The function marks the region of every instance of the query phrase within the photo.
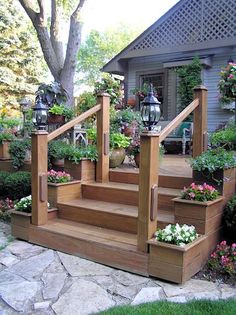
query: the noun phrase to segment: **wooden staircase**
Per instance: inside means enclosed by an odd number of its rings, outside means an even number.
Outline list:
[[[121,177],[125,178],[126,183],[117,182],[99,183],[93,182],[81,184],[81,198],[60,202],[57,206],[58,210],[55,218],[48,220],[47,224],[40,226],[30,226],[30,241],[34,243],[52,248],[93,260],[108,265],[143,275],[148,275],[148,254],[137,250],[137,232],[138,210],[138,185],[130,183],[123,173]],[[157,227],[163,228],[170,223],[174,223],[174,205],[172,199],[178,196],[183,183],[179,180],[179,187],[175,183],[175,188],[159,187],[158,200],[158,214]],[[168,184],[169,179],[173,187],[173,181],[177,182],[175,177],[169,177],[164,181]],[[185,178],[185,181],[191,181],[191,178]]]

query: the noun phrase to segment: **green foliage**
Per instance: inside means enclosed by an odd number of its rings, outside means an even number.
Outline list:
[[[16,140],[12,141],[9,148],[9,152],[12,159],[12,164],[14,168],[18,170],[19,169],[23,166],[27,150],[30,150],[31,148],[31,139],[25,139],[23,140]]]
[[[53,82],[49,84],[42,83],[40,84],[36,93],[36,101],[40,99],[41,99],[43,103],[47,105],[50,108],[54,106],[55,105],[61,105],[67,101],[68,99],[68,95],[67,91],[63,88],[61,84],[57,82]]]
[[[77,147],[69,145],[64,150],[64,158],[65,158],[73,162],[73,163],[77,164],[83,159],[87,159],[91,161],[97,161],[98,157],[97,149],[96,146],[92,145]]]
[[[130,138],[120,133],[113,133],[111,134],[110,135],[110,147],[111,149],[122,148],[127,148],[130,144]]]
[[[236,126],[234,125],[230,125],[224,129],[214,132],[211,136],[210,142],[211,140],[211,145],[216,147],[220,146],[225,147],[231,149],[235,148],[236,144]]]
[[[212,149],[207,151],[203,153],[199,156],[190,160],[190,164],[193,170],[202,171],[209,171],[207,172],[212,173],[215,171],[221,169],[226,169],[231,168],[236,166],[236,160],[233,153],[225,150],[226,149],[220,148],[216,148],[218,149]]]
[[[14,208],[14,204],[12,200],[8,198],[0,200],[0,220],[4,220],[3,221],[9,222],[11,217],[11,214],[9,210],[12,210]]]
[[[121,96],[120,83],[120,81],[119,80],[115,80],[111,75],[107,74],[101,79],[101,80],[96,82],[95,85],[95,92],[94,90],[95,95],[98,95],[102,93],[108,93],[110,96],[110,104],[115,105],[115,104],[119,104]]]
[[[19,126],[21,122],[21,120],[17,118],[10,118],[6,117],[4,118],[0,118],[0,130],[1,128],[6,129],[13,129],[15,127]]]
[[[107,29],[105,32],[99,32],[96,30],[92,30],[87,37],[84,43],[82,44],[78,54],[78,59],[77,70],[83,79],[79,81],[89,85],[93,86],[97,80],[101,80],[101,76],[102,74],[100,70],[104,65],[131,42],[135,38],[136,38],[139,32],[136,27],[135,29],[127,25],[119,25],[114,28]]]
[[[233,234],[235,238],[236,232],[236,195],[234,195],[231,200],[227,203],[225,210],[224,208],[224,213],[223,220],[226,227],[227,233],[232,233],[232,236]]]
[[[220,74],[221,78],[218,85],[221,96],[219,101],[223,104],[228,104],[234,102],[232,101],[236,99],[236,63],[230,63],[224,68],[223,68]]]
[[[180,112],[188,106],[193,100],[193,88],[198,85],[202,84],[201,76],[201,72],[202,66],[201,66],[199,58],[195,57],[192,62],[191,64],[180,67],[176,69],[179,79],[178,93],[180,98],[180,104],[178,110]]]
[[[55,141],[50,141],[48,145],[48,159],[50,164],[53,158],[54,159],[59,159],[59,160],[64,158],[65,153],[64,153],[67,148],[71,145],[69,145],[66,143],[60,140],[53,140]]]
[[[7,132],[3,132],[1,133],[0,134],[0,144],[4,141],[12,141],[14,139],[14,135],[11,133]]]
[[[19,105],[17,101],[27,95],[33,95],[36,89],[36,86],[44,76],[45,72],[45,68],[41,51],[35,33],[30,25],[29,21],[21,12],[18,8],[18,1],[14,0],[4,1],[6,0],[0,0],[0,31],[1,35],[0,42],[0,104],[6,105],[11,104],[14,108],[19,109]]]
[[[5,196],[6,194],[5,188],[4,184],[5,186],[5,181],[7,177],[10,173],[9,172],[1,171],[0,172],[0,196]]]
[[[80,96],[79,96],[77,105],[76,110],[78,113],[79,114],[83,113],[90,109],[91,108],[96,105],[96,97],[93,92],[84,91]]]
[[[4,187],[6,194],[7,197],[13,200],[19,199],[28,195],[31,193],[31,174],[32,173],[28,172],[19,171],[19,172],[12,173],[8,175],[4,182]]]

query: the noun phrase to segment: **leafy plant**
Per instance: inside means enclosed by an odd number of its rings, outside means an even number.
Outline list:
[[[188,187],[186,188],[185,186],[184,190],[181,193],[181,199],[189,200],[193,200],[203,202],[205,202],[217,199],[219,197],[219,193],[218,192],[214,187],[209,185],[205,183],[202,185],[197,185],[194,183],[193,183]]]
[[[220,74],[221,78],[218,85],[221,96],[220,101],[223,104],[227,104],[231,103],[235,98],[236,100],[236,63],[231,62],[224,68],[222,70]]]
[[[112,133],[114,134],[110,134],[110,147],[111,149],[122,148],[127,148],[130,144],[130,138],[123,135],[124,134],[116,133]]]
[[[55,104],[49,109],[49,113],[54,115],[58,115],[65,116],[66,120],[67,121],[71,120],[73,118],[74,114],[74,113],[73,109],[70,108],[62,104],[61,105]]]
[[[18,211],[22,212],[31,213],[32,211],[32,197],[30,194],[29,196],[21,198],[15,205],[15,210]]]
[[[110,96],[110,103],[114,105],[119,104],[121,100],[121,96],[120,81],[113,79],[111,75],[106,75],[99,81],[95,83],[95,92],[94,90],[95,95],[97,95],[103,93],[108,93]]]
[[[15,138],[13,134],[8,132],[4,132],[0,133],[0,144],[4,141],[11,141]]]
[[[95,104],[96,106],[96,97],[93,92],[84,91],[80,96],[79,95],[78,102],[76,107],[76,111],[80,114],[88,110],[94,106]]]
[[[21,122],[21,120],[17,118],[13,118],[3,117],[5,118],[0,118],[0,128],[7,129],[13,129],[15,127],[19,126]]]
[[[236,234],[236,195],[234,195],[230,201],[227,204],[224,210],[223,220],[227,230],[227,232],[231,232],[233,236],[234,235]]]
[[[31,139],[26,139],[22,140],[15,140],[12,142],[11,143],[9,148],[9,152],[12,159],[12,164],[14,168],[18,170],[19,169],[23,166],[27,150],[30,150],[31,148]]]
[[[199,57],[195,57],[192,62],[188,65],[183,66],[176,69],[176,72],[179,78],[179,81],[178,92],[180,100],[180,104],[178,108],[179,113],[180,112],[188,106],[193,100],[193,88],[198,85],[202,84],[201,75],[201,71],[202,67],[200,63]]]
[[[1,220],[9,222],[11,217],[9,209],[10,210],[14,208],[14,204],[12,200],[8,198],[4,199],[6,200],[0,200],[0,218]]]
[[[96,128],[91,128],[87,129],[87,137],[88,141],[91,141],[91,144],[96,144],[97,136],[97,132]]]
[[[10,173],[9,172],[1,171],[0,172],[0,196],[4,196],[6,194],[5,187],[5,181],[7,177]]]
[[[234,156],[233,152],[226,151],[226,150],[222,148],[218,148],[216,149],[212,149],[207,151],[203,153],[199,156],[190,160],[190,164],[193,170],[202,171],[207,171],[210,173],[212,173],[217,170],[222,169],[226,169],[231,168],[236,166],[236,160]]]
[[[211,144],[212,146],[216,147],[221,146],[226,148],[233,149],[236,145],[236,126],[234,125],[230,125],[221,130],[214,132],[211,136],[211,140],[210,138]]]
[[[210,258],[208,262],[208,265],[211,269],[221,273],[225,273],[229,275],[232,275],[236,273],[236,244],[228,245],[227,245],[226,241],[222,241],[221,243],[217,245],[216,250],[212,253]]]
[[[66,183],[72,180],[72,177],[67,173],[63,171],[59,171],[51,170],[47,173],[47,181],[50,183]]]
[[[77,164],[83,159],[87,159],[91,161],[95,161],[98,159],[98,155],[96,146],[92,145],[89,145],[85,147],[83,146],[79,147],[69,146],[68,147],[64,149],[64,157],[72,162]]]
[[[36,93],[36,101],[39,99],[41,99],[43,103],[47,105],[49,108],[56,104],[60,105],[68,100],[68,95],[67,91],[63,88],[61,84],[57,82],[53,82],[49,84],[42,83],[39,87]]]
[[[8,175],[4,182],[4,187],[6,194],[7,197],[13,200],[19,199],[28,195],[31,193],[31,173],[29,172],[19,171]]]
[[[194,226],[190,226],[185,224],[180,226],[177,222],[177,224],[171,225],[172,224],[167,225],[164,229],[157,230],[155,234],[156,240],[162,242],[168,243],[176,245],[183,246],[186,244],[190,243],[197,239],[198,235]]]

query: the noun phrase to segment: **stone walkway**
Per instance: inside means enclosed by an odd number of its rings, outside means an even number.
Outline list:
[[[0,222],[0,315],[25,314],[44,314],[68,315],[93,314],[117,305],[128,304],[134,305],[150,301],[165,300],[183,303],[192,299],[219,299],[236,298],[236,289],[224,284],[217,284],[205,281],[192,279],[183,285],[176,285],[149,278],[143,277],[108,267],[83,259],[17,240],[9,239],[10,229],[8,225]]]

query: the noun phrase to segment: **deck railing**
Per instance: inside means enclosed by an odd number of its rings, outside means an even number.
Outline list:
[[[140,156],[139,179],[139,200],[138,223],[138,249],[141,251],[148,252],[147,240],[153,237],[153,235],[156,230],[158,210],[157,206],[158,198],[158,187],[159,167],[160,163],[159,156],[159,147],[161,143],[185,118],[193,112],[193,157],[198,156],[207,149],[207,90],[204,86],[194,87],[194,101],[188,106],[173,120],[159,133],[146,132],[141,135],[140,144]]]
[[[98,161],[96,165],[96,182],[107,182],[109,179],[109,115],[110,99],[108,94],[103,94],[97,98],[97,105],[87,111],[49,134],[45,131],[36,131],[32,133],[32,161],[31,165],[32,181],[32,224],[37,225],[43,225],[47,223],[48,211],[47,203],[48,193],[47,189],[48,147],[48,142],[59,136],[87,118],[96,113],[97,115],[97,139]]]

